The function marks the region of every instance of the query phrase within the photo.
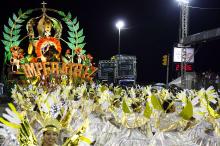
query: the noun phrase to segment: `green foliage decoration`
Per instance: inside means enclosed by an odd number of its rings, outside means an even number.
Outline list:
[[[85,36],[83,34],[83,29],[80,29],[78,19],[77,21],[77,17],[73,18],[72,17],[71,13],[69,11],[66,15],[63,11],[58,11],[58,14],[64,18],[62,19],[66,24],[69,30],[68,32],[69,38],[68,36],[68,41],[66,41],[66,42],[68,46],[72,51],[72,55],[76,55],[74,54],[74,50],[77,48],[79,48],[83,49],[86,43],[84,42],[85,40]],[[85,50],[84,50],[80,53],[83,54],[85,53]]]
[[[10,59],[12,55],[10,49],[11,47],[15,46],[19,46],[20,42],[21,44],[22,39],[20,39],[20,35],[19,34],[21,31],[22,23],[30,16],[27,16],[33,12],[33,10],[31,9],[24,12],[23,13],[21,9],[19,9],[17,16],[14,12],[13,17],[8,19],[8,25],[4,25],[3,40],[1,40],[4,46],[5,50],[5,56],[4,63],[5,63],[10,60]]]

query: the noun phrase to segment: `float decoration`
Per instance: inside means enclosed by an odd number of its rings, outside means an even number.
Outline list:
[[[68,33],[69,37],[68,36],[69,43],[67,40],[66,42],[71,50],[72,50],[72,55],[74,55],[74,51],[76,48],[80,48],[83,49],[86,43],[84,43],[85,36],[83,36],[83,29],[79,30],[79,22],[77,21],[77,17],[76,17],[72,20],[71,21],[72,17],[72,16],[70,12],[69,12],[66,16],[64,12],[60,11],[59,10],[58,14],[64,17],[63,20],[67,25],[69,29]],[[82,56],[85,52],[85,51],[84,49],[81,53]],[[72,61],[73,63],[73,60]]]
[[[65,75],[80,74],[76,77],[85,77],[82,79],[91,80],[97,68],[92,66],[92,62],[93,58],[90,54],[86,55],[84,50],[85,42],[85,37],[83,33],[83,29],[80,29],[79,24],[76,16],[74,19],[69,11],[66,15],[63,11],[59,11],[52,9],[46,8],[43,2],[43,8],[39,9],[35,9],[29,10],[23,13],[20,9],[17,15],[13,13],[13,18],[9,18],[8,26],[5,25],[3,34],[4,40],[1,40],[5,47],[5,58],[4,63],[10,62],[13,74],[24,73],[27,78],[31,78],[35,76],[39,77],[43,74],[45,79],[46,75],[54,74],[54,72],[46,71],[42,71],[45,73],[39,73],[39,69],[42,69],[42,66],[38,62],[55,64],[51,62],[57,62],[60,68],[64,67],[63,62],[65,65],[65,69],[56,71],[56,77],[57,75],[61,76],[63,74],[57,74],[58,72],[61,73],[65,70]],[[66,40],[61,37],[63,30],[62,23],[57,19],[48,15],[47,12],[55,13],[59,15],[68,28],[67,32],[68,36]],[[21,35],[20,35],[23,25],[22,25],[30,15],[39,10],[42,11],[42,16],[30,18],[27,22],[26,27],[27,35],[20,39]],[[25,39],[29,39],[28,49],[23,49],[19,46]],[[27,75],[27,65],[32,67],[31,74]],[[69,48],[62,50],[62,44],[60,41],[64,42]],[[33,70],[37,70],[37,75]],[[87,78],[84,76],[89,76]],[[65,54],[63,53],[65,50]],[[77,64],[79,65],[72,65]]]
[[[4,43],[5,49],[5,58],[4,63],[5,63],[11,59],[12,55],[10,48],[17,46],[19,46],[22,40],[21,38],[20,40],[20,36],[19,34],[21,30],[22,24],[29,16],[33,11],[34,10],[28,10],[24,12],[20,9],[17,16],[15,13],[12,18],[9,18],[8,22],[8,26],[6,25],[4,25],[4,29],[3,36],[4,40],[2,40],[3,45]]]

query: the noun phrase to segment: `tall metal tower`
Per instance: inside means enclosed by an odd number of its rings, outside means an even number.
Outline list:
[[[185,67],[187,62],[186,59],[186,47],[188,46],[184,46],[183,43],[183,39],[187,37],[188,35],[189,19],[189,10],[188,3],[189,5],[189,0],[179,0],[180,10],[180,17],[179,34],[179,42],[178,47],[182,48],[181,65],[181,83],[183,88],[187,88],[186,85],[186,72]]]
[[[188,24],[189,20],[188,22],[189,16],[189,10],[188,3],[184,2],[180,2],[179,5],[180,3],[180,26],[179,30],[180,28],[179,33],[179,43],[182,43],[184,38],[188,36],[188,30],[189,22]]]

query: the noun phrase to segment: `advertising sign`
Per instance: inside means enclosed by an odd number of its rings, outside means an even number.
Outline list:
[[[184,62],[184,61],[188,63],[194,63],[194,48],[184,48],[174,47],[173,62]],[[183,53],[184,53],[183,49],[186,49],[185,54],[186,52],[185,56]]]

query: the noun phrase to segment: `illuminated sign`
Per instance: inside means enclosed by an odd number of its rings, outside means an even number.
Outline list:
[[[190,63],[194,63],[194,48],[185,48],[184,49],[186,49],[186,53],[187,54],[183,55],[183,59],[182,57],[183,51],[183,48],[177,48],[179,47],[174,47],[173,62],[182,62],[184,61]]]
[[[188,72],[192,72],[193,70],[193,65],[191,64],[187,64],[183,66],[183,70],[187,71]],[[176,64],[175,66],[175,70],[178,71],[182,70],[181,69],[181,64]]]

